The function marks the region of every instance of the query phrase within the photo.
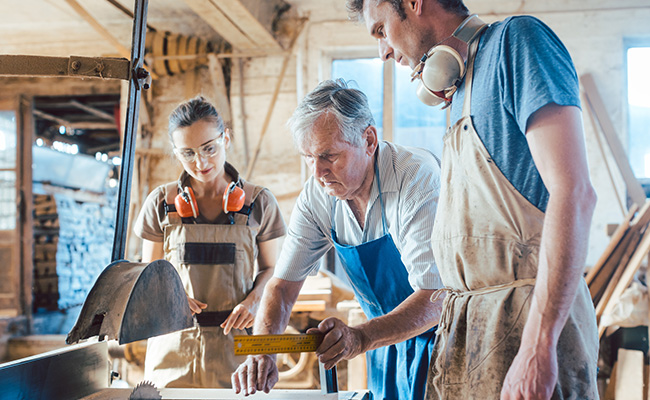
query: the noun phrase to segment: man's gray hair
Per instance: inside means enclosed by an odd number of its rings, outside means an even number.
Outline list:
[[[348,143],[357,147],[362,145],[362,134],[369,125],[374,125],[374,120],[365,94],[359,90],[348,87],[347,83],[342,79],[323,81],[300,102],[287,124],[292,133],[295,145],[299,147],[303,145],[318,118],[326,114],[330,114],[335,117],[342,139]]]

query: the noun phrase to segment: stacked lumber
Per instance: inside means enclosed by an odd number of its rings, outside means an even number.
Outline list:
[[[58,288],[58,276],[56,270],[56,257],[59,233],[59,224],[55,198],[51,195],[38,195],[33,196],[34,211],[33,228],[34,240],[33,251],[33,263],[34,267],[33,278],[33,309],[43,308],[49,310],[54,310],[58,308],[59,293]]]
[[[114,234],[115,202],[103,200],[105,204],[78,201],[63,194],[47,195],[35,194],[34,199],[34,251],[33,255],[34,265],[33,306],[34,310],[64,310],[81,305],[96,279],[106,265],[110,264],[112,243]]]
[[[631,207],[623,222],[617,228],[604,252],[585,278],[589,287],[590,293],[596,309],[599,337],[605,332],[606,327],[601,324],[602,315],[611,311],[622,294],[632,282],[635,274],[639,269],[650,250],[650,202],[646,202],[640,210],[636,205]]]

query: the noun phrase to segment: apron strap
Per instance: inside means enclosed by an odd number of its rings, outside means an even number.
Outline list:
[[[471,116],[471,98],[473,78],[474,65],[475,57],[477,52],[480,39],[478,36],[471,44],[469,49],[469,53],[467,65],[467,71],[465,79],[465,91],[463,109],[462,113],[462,117]]]
[[[517,288],[525,286],[535,286],[536,278],[529,278],[527,279],[521,279],[505,284],[490,286],[474,290],[466,291],[462,291],[446,287],[434,291],[430,298],[430,302],[435,302],[443,292],[447,294],[447,295],[443,301],[443,304],[441,316],[439,324],[439,328],[448,331],[452,321],[454,304],[457,299],[464,297],[489,294],[503,290]]]

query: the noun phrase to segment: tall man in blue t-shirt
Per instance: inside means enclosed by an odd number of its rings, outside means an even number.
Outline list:
[[[590,182],[584,145],[577,76],[568,52],[556,35],[545,25],[533,17],[513,17],[486,27],[476,16],[471,16],[461,0],[346,0],[351,16],[364,21],[371,35],[378,40],[380,57],[411,66],[423,81],[417,95],[430,104],[442,101],[451,104],[451,126],[444,140],[441,194],[432,237],[435,258],[446,288],[431,299],[445,302],[427,385],[427,398],[468,399],[530,399],[597,398],[596,375],[598,341],[594,312],[586,284],[582,278],[588,235],[596,197]],[[452,75],[447,85],[433,87],[448,73]],[[441,42],[450,49],[431,48]]]

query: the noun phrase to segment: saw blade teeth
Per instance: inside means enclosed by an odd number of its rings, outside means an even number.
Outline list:
[[[161,400],[162,397],[152,382],[146,380],[139,383],[134,389],[129,397],[129,400]]]

